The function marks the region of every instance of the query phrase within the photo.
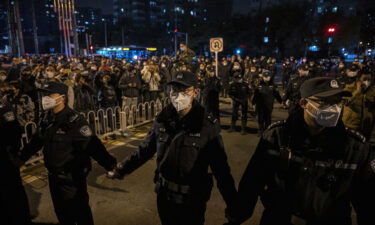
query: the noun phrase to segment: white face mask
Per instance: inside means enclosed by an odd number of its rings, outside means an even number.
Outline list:
[[[369,80],[366,80],[362,82],[364,89],[366,89],[370,87],[371,83]]]
[[[263,77],[263,79],[266,83],[267,82],[271,80],[271,77],[267,76],[268,77]]]
[[[233,66],[233,69],[236,70],[240,69],[240,67],[238,66]]]
[[[51,71],[47,71],[46,73],[46,77],[49,78],[53,78],[55,74],[55,73]]]
[[[178,112],[184,110],[188,108],[192,102],[193,99],[192,98],[190,95],[188,95],[181,93],[176,94],[172,94],[172,90],[170,93],[170,96],[171,102],[177,111]]]
[[[311,111],[307,109],[306,112],[315,119],[316,123],[324,127],[335,127],[337,124],[341,113],[342,107],[337,104],[330,106],[329,106],[322,108],[318,108],[310,102],[307,103],[313,108],[313,109],[312,113]]]
[[[7,77],[7,76],[2,75],[1,77],[0,75],[0,81],[5,81]]]
[[[357,71],[350,71],[348,72],[347,73],[348,78],[349,77],[353,77],[357,76]]]
[[[48,110],[55,108],[58,104],[57,101],[58,99],[64,97],[62,96],[64,95],[60,96],[56,98],[54,98],[47,96],[42,97],[42,106],[43,110],[47,111]]]

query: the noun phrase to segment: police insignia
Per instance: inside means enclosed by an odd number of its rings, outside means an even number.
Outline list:
[[[371,161],[370,164],[371,168],[375,174],[375,159]]]
[[[6,121],[11,122],[9,121],[14,121],[15,120],[15,116],[13,112],[8,112],[4,114],[4,117]]]
[[[331,88],[339,88],[338,82],[336,80],[332,80],[330,83]]]
[[[85,125],[81,127],[80,132],[83,136],[87,137],[92,136],[92,132],[91,128],[87,125]]]
[[[177,74],[176,78],[178,79],[182,79],[183,78],[183,74],[182,73],[178,73],[180,74]]]

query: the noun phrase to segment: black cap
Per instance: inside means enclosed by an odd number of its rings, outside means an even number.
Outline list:
[[[68,90],[68,86],[62,83],[56,82],[50,82],[46,84],[43,89],[40,89],[43,91],[51,93],[51,94],[56,93],[63,95],[67,95]]]
[[[339,84],[337,80],[326,77],[317,77],[319,78],[314,78],[307,80],[302,84],[300,89],[301,97],[302,98],[307,98],[312,96],[321,97],[323,98],[326,97],[337,95],[339,94],[343,96],[351,96],[351,93],[340,88]]]
[[[188,71],[178,71],[173,74],[172,81],[168,83],[168,85],[179,84],[188,87],[194,86],[194,87],[198,84],[198,80],[196,75],[195,74]]]

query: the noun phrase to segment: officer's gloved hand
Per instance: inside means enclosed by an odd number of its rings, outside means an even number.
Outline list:
[[[107,178],[112,179],[123,179],[124,175],[121,174],[120,171],[123,167],[123,164],[121,163],[117,163],[115,167],[114,166],[113,170],[107,172],[106,174]]]

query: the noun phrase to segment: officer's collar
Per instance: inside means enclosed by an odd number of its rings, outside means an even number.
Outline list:
[[[55,120],[59,120],[64,118],[68,111],[68,107],[66,105],[60,112],[56,113],[57,114],[52,113],[55,119]]]
[[[197,102],[194,99],[192,107],[188,114],[181,118],[179,116],[176,110],[172,104],[170,104],[157,116],[156,121],[160,123],[164,123],[167,124],[175,122],[179,122],[183,127],[184,125],[188,131],[193,132],[198,132],[202,129],[205,112],[204,108]]]
[[[302,108],[289,116],[287,120],[287,128],[288,132],[293,140],[291,142],[302,144],[306,139],[313,139],[317,138],[323,140],[327,140],[327,143],[316,143],[326,145],[327,149],[328,149],[334,154],[338,150],[342,150],[343,148],[342,144],[344,143],[342,139],[345,135],[345,127],[342,121],[340,119],[338,123],[335,127],[328,127],[323,130],[317,135],[314,137],[311,136],[306,126],[307,126],[304,120],[303,112]]]

